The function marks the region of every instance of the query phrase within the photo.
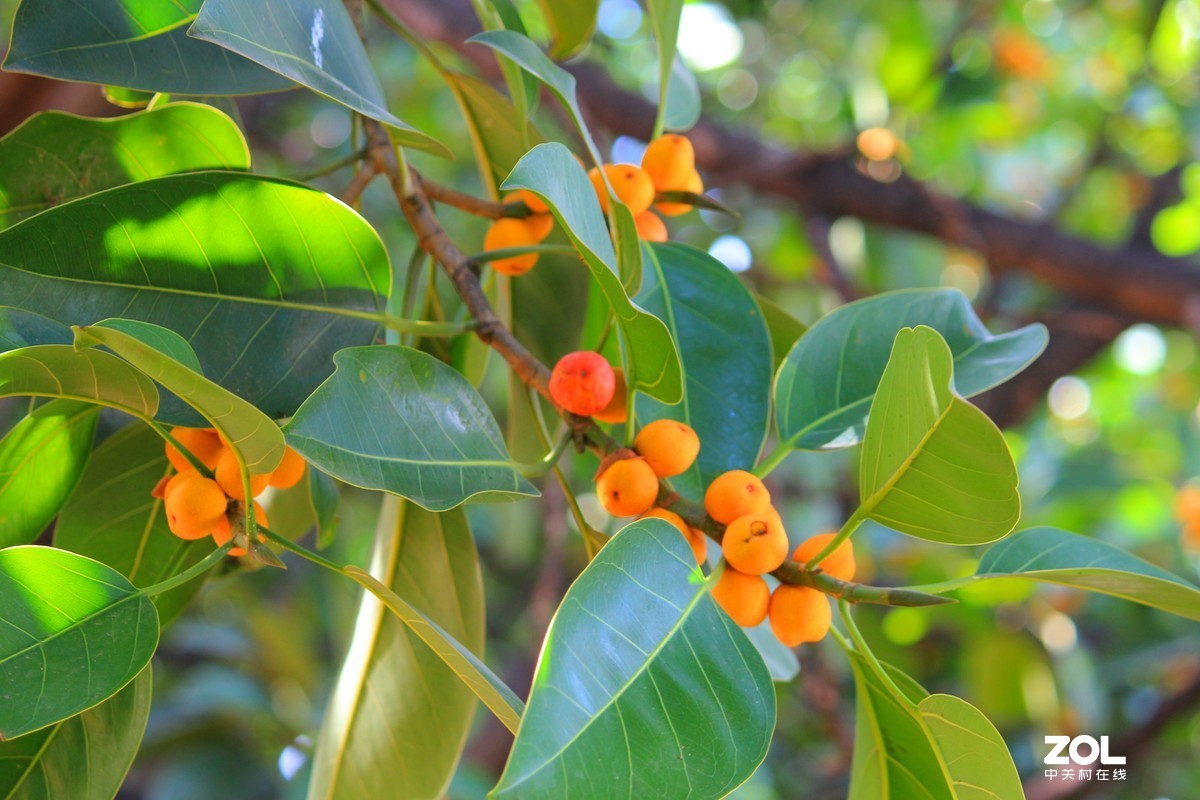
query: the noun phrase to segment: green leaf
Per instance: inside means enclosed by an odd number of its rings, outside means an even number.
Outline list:
[[[58,79],[112,85],[145,91],[197,95],[233,95],[275,91],[295,87],[292,82],[218,46],[187,37],[186,30],[204,0],[92,0],[66,8],[59,0],[23,0],[17,9],[9,52],[2,67],[10,71],[31,73]]]
[[[551,56],[556,59],[564,60],[576,55],[589,43],[595,29],[600,0],[537,0],[550,31],[552,39]]]
[[[754,293],[754,297],[760,309],[771,340],[774,368],[778,370],[795,344],[808,330],[807,326],[798,320],[778,304],[763,294]]]
[[[451,153],[432,137],[410,126],[389,112],[384,92],[355,29],[353,21],[340,0],[259,0],[251,5],[238,0],[206,0],[188,31],[189,36],[219,45],[358,112],[393,127],[397,143],[449,157]]]
[[[913,797],[934,800],[1024,799],[1020,780],[1009,751],[996,729],[976,708],[957,697],[941,694],[929,695],[915,681],[889,665],[883,665],[887,681],[858,652],[847,651],[857,682],[856,730],[849,800],[908,800]]]
[[[121,339],[132,339],[138,341],[192,371],[200,373],[202,369],[197,356],[187,340],[173,330],[149,323],[134,320],[120,319],[107,319],[96,323],[92,328],[108,329],[126,335]],[[74,332],[77,338],[79,333],[77,328]]]
[[[0,743],[0,795],[7,800],[112,800],[122,785],[143,738],[151,704],[152,680],[151,669],[148,665],[132,682],[112,697],[87,711],[37,732],[9,742]]]
[[[423,641],[368,592],[363,597],[346,657],[328,707],[314,758],[309,800],[358,800],[365,797],[442,797],[457,764],[476,708],[476,696]],[[483,585],[477,555],[465,514],[460,510],[435,515],[394,497],[384,502],[370,571],[471,651],[481,654],[485,642]]]
[[[764,623],[755,627],[742,629],[747,637],[754,646],[765,664],[773,682],[786,684],[796,678],[800,671],[799,661],[794,650],[782,644],[770,629],[768,624]]]
[[[481,660],[428,617],[368,573],[354,566],[345,567],[344,573],[376,596],[451,669],[508,729],[515,733],[520,723],[525,705]]]
[[[74,336],[68,327],[38,314],[6,306],[0,306],[0,352],[37,345],[52,344],[71,344]]]
[[[859,476],[862,505],[858,513],[892,529],[925,540],[958,545],[982,544],[1010,533],[1020,516],[1017,470],[1002,434],[985,414],[953,392],[953,359],[950,349],[938,332],[925,326],[900,330],[871,407],[860,462]]]
[[[377,333],[391,283],[389,258],[377,234],[358,214],[330,196],[296,184],[231,172],[206,172],[160,178],[110,190],[55,207],[0,233],[0,298],[9,305],[47,316],[64,325],[89,325],[112,316],[148,322],[175,330],[193,347],[206,374],[274,419],[289,416],[331,371],[332,354],[343,347],[370,343]],[[164,421],[183,424],[190,420],[164,417]]]
[[[498,197],[499,185],[529,148],[545,140],[530,121],[525,120],[522,127],[522,118],[512,102],[486,82],[470,75],[449,71],[445,76],[468,124],[483,182],[493,197]]]
[[[6,622],[0,633],[0,740],[16,738],[87,710],[119,691],[145,667],[157,646],[159,630],[154,604],[118,573],[99,562],[65,551],[40,546],[18,546],[0,550],[0,618]]]
[[[659,106],[658,115],[663,127],[669,130],[686,130],[694,125],[699,118],[701,110],[700,96],[698,87],[693,76],[676,56],[676,51],[683,0],[647,0],[646,4],[654,34],[659,64]]]
[[[599,164],[604,161],[592,138],[576,96],[576,78],[556,64],[528,37],[513,30],[491,30],[475,35],[466,41],[470,43],[478,43],[492,48],[544,83],[564,106],[577,129],[594,163]]]
[[[288,443],[309,461],[341,481],[365,488],[382,490],[406,497],[432,511],[445,511],[475,497],[494,499],[507,495],[537,496],[537,490],[518,473],[506,450],[496,422],[482,398],[458,372],[427,354],[401,346],[375,346],[346,349],[335,355],[336,372],[301,407],[285,428]]]
[[[0,229],[54,205],[117,186],[171,174],[208,169],[249,169],[250,153],[238,127],[228,116],[209,106],[195,103],[176,103],[115,118],[93,119],[56,111],[42,112],[31,117],[0,140]]]
[[[158,411],[159,397],[154,383],[140,371],[113,355],[93,350],[78,351],[68,345],[38,345],[0,353],[0,397],[19,396],[38,396],[79,400],[109,406],[149,421]]]
[[[764,759],[775,724],[776,702],[769,673],[742,630],[717,607],[684,539],[668,523],[652,519],[633,523],[614,536],[569,589],[547,633],[524,719],[494,797],[723,797],[746,780]]]
[[[995,727],[979,710],[960,698],[944,694],[933,694],[923,699],[917,706],[917,711],[949,778],[954,796],[958,798],[994,798],[998,800],[1025,800],[1022,784],[1007,747]]]
[[[1006,334],[992,335],[979,321],[966,297],[954,289],[898,291],[843,305],[820,320],[793,346],[775,380],[776,418],[780,439],[786,446],[808,450],[848,447],[861,442],[869,408],[898,331],[906,326],[927,325],[942,334],[954,355],[955,391],[969,398],[1005,381],[1028,366],[1043,350],[1048,337],[1044,325],[1032,324]]]
[[[59,512],[79,480],[90,454],[99,411],[94,404],[69,400],[56,400],[35,409],[0,440],[0,546],[32,543]]]
[[[106,563],[139,588],[146,588],[173,576],[196,564],[214,548],[211,538],[188,542],[169,532],[162,501],[150,495],[159,480],[173,472],[166,457],[162,438],[150,427],[134,423],[119,430],[96,447],[74,493],[63,508],[55,528],[54,546]],[[163,628],[176,617],[203,584],[203,577],[153,597]]]
[[[669,331],[662,321],[630,300],[622,283],[614,249],[589,180],[583,170],[564,146],[555,142],[536,146],[521,160],[503,185],[505,189],[527,188],[545,201],[586,263],[597,285],[612,307],[627,347],[627,381],[640,391],[665,403],[676,403],[682,398],[683,384],[679,357]]]
[[[145,323],[117,320],[101,322],[95,325],[77,328],[77,343],[84,345],[101,344],[123,358],[194,407],[223,437],[241,464],[252,474],[271,473],[281,463],[286,447],[283,435],[273,421],[251,404],[154,347],[160,343],[189,360],[196,361],[185,341],[172,331]],[[189,351],[181,353],[180,344]]]
[[[1200,621],[1200,588],[1167,571],[1136,557],[1109,543],[1048,527],[1040,527],[1022,531],[990,548],[981,560],[973,580],[1013,577],[1052,583],[1115,596],[1195,620]]]
[[[661,244],[650,247],[649,266],[638,302],[665,322],[679,347],[686,387],[683,401],[670,407],[647,397],[639,398],[636,406],[639,423],[666,418],[683,422],[695,429],[703,443],[698,458],[689,470],[671,480],[675,489],[696,500],[715,477],[731,469],[750,469],[757,459],[768,431],[770,417],[771,345],[763,317],[753,297],[729,269],[706,253],[681,244]]]
[[[129,109],[144,109],[152,102],[157,95],[153,93],[127,89],[120,87],[107,85],[102,87],[105,99],[110,103],[119,107]]]

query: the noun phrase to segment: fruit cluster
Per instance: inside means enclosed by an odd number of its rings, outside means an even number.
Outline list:
[[[219,547],[233,538],[231,519],[239,520],[239,508],[247,499],[240,466],[235,453],[215,429],[175,427],[171,432],[173,439],[202,463],[212,477],[202,474],[187,456],[169,442],[166,446],[166,457],[177,473],[162,479],[152,493],[163,501],[169,530],[181,539],[196,540],[211,535]],[[293,449],[287,448],[282,463],[270,474],[250,475],[250,492],[255,498],[269,487],[284,489],[294,486],[304,475],[307,464]],[[257,525],[269,528],[265,513],[257,501],[251,500]],[[228,553],[235,556],[245,555],[246,549],[234,546]]]
[[[790,647],[821,640],[828,632],[831,622],[830,604],[824,593],[810,587],[782,584],[772,591],[762,576],[779,568],[788,558],[789,540],[781,516],[772,505],[769,491],[755,475],[741,470],[732,470],[719,476],[709,485],[704,498],[705,510],[714,520],[725,525],[722,541],[722,552],[726,566],[713,589],[713,598],[740,626],[753,627],[769,618],[771,630],[782,643]],[[850,542],[844,542],[820,563],[821,570],[840,580],[852,580],[856,569]],[[805,564],[830,542],[834,534],[823,534],[809,538],[798,546],[791,556],[794,561]]]
[[[699,194],[703,193],[703,182],[695,166],[694,148],[686,136],[667,134],[652,141],[645,150],[641,166],[626,164],[604,164],[603,172],[615,194],[633,213],[638,235],[644,241],[667,242],[668,232],[663,219],[650,210],[652,205],[663,216],[677,216],[690,210],[691,204],[676,202],[654,202],[658,192],[684,191]],[[541,243],[553,229],[554,222],[547,205],[529,190],[521,190],[504,197],[504,204],[523,202],[530,213],[526,216],[507,216],[493,221],[485,236],[484,249],[488,251],[532,246]],[[528,272],[538,261],[539,253],[525,253],[491,261],[493,269],[504,275],[517,276]],[[600,168],[594,166],[588,174],[602,210],[608,211],[609,197]]]

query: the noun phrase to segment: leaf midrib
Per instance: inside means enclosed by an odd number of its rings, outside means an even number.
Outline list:
[[[660,653],[682,629],[696,607],[708,593],[708,583],[701,588],[683,609],[678,622],[670,627],[661,640],[630,676],[612,695],[584,724],[576,734],[554,753],[544,759],[542,764],[506,788],[511,788],[525,783],[551,764],[585,734],[594,722],[619,700],[622,695],[646,672]]]

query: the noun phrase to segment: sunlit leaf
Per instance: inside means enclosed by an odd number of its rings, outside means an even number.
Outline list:
[[[979,544],[997,539],[1012,531],[1021,513],[1017,471],[1002,434],[985,414],[953,392],[953,355],[943,338],[932,328],[920,326],[899,331],[871,407],[858,472],[864,515],[892,529],[926,540],[959,545]]]
[[[155,344],[162,344],[188,361],[195,361],[194,355],[180,350],[180,343],[186,348],[186,342],[172,331],[146,323],[115,320],[77,329],[77,342],[87,345],[101,344],[135,366],[194,407],[221,435],[243,465],[253,474],[266,474],[274,470],[282,460],[286,447],[282,433],[272,420],[248,402],[206,378],[192,368],[155,348]]]
[[[158,644],[158,619],[153,603],[117,572],[99,562],[63,550],[29,545],[0,549],[0,617],[7,623],[0,630],[0,740],[16,738],[86,710],[115,694],[143,670]]]
[[[531,123],[526,122],[522,130],[521,118],[512,102],[485,81],[467,74],[451,72],[445,76],[468,122],[484,184],[494,196],[498,197],[498,187],[529,148],[545,140]]]
[[[46,208],[113,187],[170,174],[208,169],[249,169],[250,153],[240,131],[229,117],[210,106],[193,103],[176,103],[116,118],[93,119],[56,111],[47,111],[30,117],[0,141],[0,229]]]
[[[36,396],[80,400],[109,406],[144,419],[152,418],[158,411],[159,397],[154,383],[140,371],[113,355],[95,350],[78,351],[68,345],[38,345],[0,353],[0,397],[21,396]]]
[[[208,376],[274,418],[289,416],[332,370],[332,354],[345,346],[369,344],[377,333],[391,283],[389,258],[377,234],[356,212],[326,194],[288,182],[231,172],[205,172],[164,177],[112,189],[58,206],[0,232],[0,297],[6,303],[68,325],[88,325],[113,316],[167,326],[187,339]],[[165,422],[199,424],[194,414],[183,420],[164,416]]]
[[[56,400],[36,408],[0,440],[0,546],[32,543],[59,511],[77,484],[88,460],[99,412],[94,404],[69,400]]]

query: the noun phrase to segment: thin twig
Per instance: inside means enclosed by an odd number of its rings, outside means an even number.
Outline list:
[[[369,184],[377,174],[376,170],[368,163],[363,165],[354,175],[350,182],[340,195],[341,200],[347,204],[352,206],[356,205]]]

